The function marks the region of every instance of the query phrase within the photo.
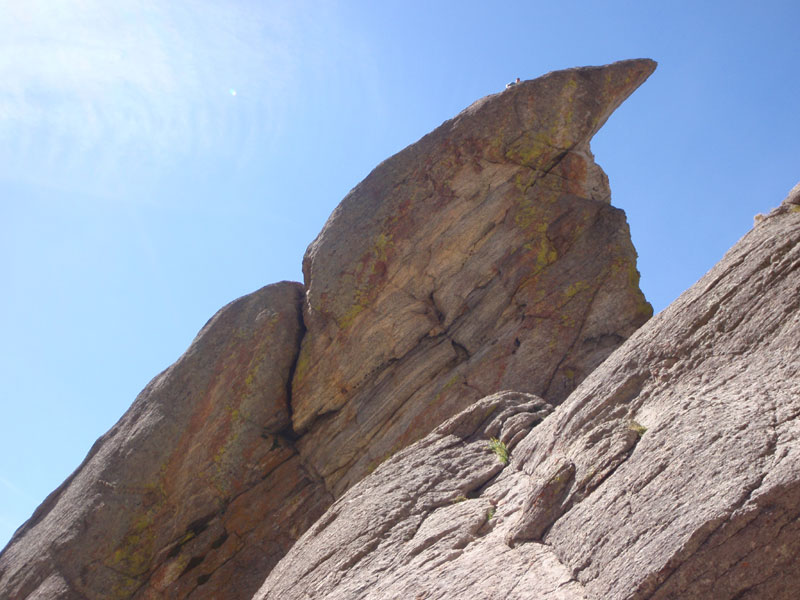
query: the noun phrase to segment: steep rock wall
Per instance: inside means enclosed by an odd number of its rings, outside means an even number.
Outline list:
[[[383,163],[345,198],[306,253],[304,267],[307,291],[304,318],[307,328],[293,382],[293,425],[302,436],[298,448],[336,497],[389,456],[481,397],[505,388],[535,393],[556,404],[653,313],[639,290],[636,258],[623,212],[610,206],[607,177],[593,161],[588,142],[617,106],[645,80],[656,66],[652,60],[631,60],[604,66],[555,72],[481,100],[409,148]]]
[[[151,382],[117,425],[99,440],[77,472],[49,497],[0,555],[0,596],[11,598],[249,598],[292,544],[338,496],[386,459],[482,396],[511,386],[557,403],[652,313],[639,289],[635,257],[623,211],[610,207],[608,181],[592,157],[588,142],[611,113],[656,67],[651,60],[632,60],[605,66],[557,72],[483,99],[418,142],[378,166],[338,207],[304,258],[305,286],[282,282],[235,301],[213,318],[178,362]]]
[[[530,430],[540,419],[515,420],[537,403],[534,398],[502,394],[517,410],[498,410],[499,397],[486,398],[387,462],[338,500],[273,570],[255,599],[454,599],[468,597],[516,599],[795,599],[800,585],[800,297],[800,185],[780,206],[757,224],[708,274],[632,337],[582,383],[563,404],[518,442],[520,425]],[[492,436],[504,439],[512,456],[506,468],[487,450]]]

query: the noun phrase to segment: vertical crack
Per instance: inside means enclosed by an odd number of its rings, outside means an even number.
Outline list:
[[[279,435],[291,441],[296,441],[301,436],[294,430],[293,423],[293,382],[300,356],[303,341],[308,330],[304,319],[303,308],[303,304],[306,298],[305,287],[303,287],[303,292],[298,299],[297,306],[297,320],[299,328],[299,334],[294,359],[291,364],[287,375],[285,392],[286,396],[286,405],[289,421],[289,423],[285,429],[279,432]]]

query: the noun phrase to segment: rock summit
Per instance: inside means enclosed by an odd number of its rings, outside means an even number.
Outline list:
[[[800,478],[797,449],[800,241],[797,187],[704,278],[656,318],[638,287],[636,257],[623,211],[611,206],[608,179],[591,154],[590,140],[617,107],[653,72],[656,63],[642,59],[551,73],[482,99],[373,170],[337,207],[303,259],[304,283],[278,282],[233,302],[214,315],[180,359],[150,382],[119,422],[96,442],[79,468],[45,500],[0,555],[0,597],[13,599],[488,598],[794,598],[800,583]]]

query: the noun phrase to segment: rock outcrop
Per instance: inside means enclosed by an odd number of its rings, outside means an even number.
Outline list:
[[[214,574],[213,588],[228,598],[247,597],[303,530],[310,526],[332,500],[318,481],[307,473],[292,443],[288,399],[290,375],[304,330],[299,309],[303,290],[297,283],[279,283],[262,289],[223,308],[209,321],[183,356],[145,388],[122,419],[95,444],[82,465],[37,510],[30,520],[17,532],[0,558],[0,598],[181,598],[191,596]]]
[[[611,206],[607,177],[594,162],[588,143],[616,107],[650,75],[656,63],[634,59],[606,66],[555,72],[481,100],[416,143],[381,164],[343,200],[304,257],[305,285],[281,282],[229,304],[209,322],[183,357],[148,385],[122,420],[97,442],[79,469],[43,503],[0,556],[0,598],[250,598],[291,545],[335,500],[385,460],[485,396],[510,388],[516,392],[477,405],[499,411],[503,419],[443,433],[471,440],[492,430],[513,446],[528,427],[562,400],[653,312],[639,290],[635,254],[623,212]],[[484,460],[468,475],[481,482],[495,475],[496,463]]]
[[[800,588],[800,286],[800,210],[797,189],[750,232],[713,269],[669,307],[645,325],[595,371],[557,409],[514,446],[519,429],[507,438],[512,461],[504,469],[487,449],[488,440],[515,424],[518,415],[535,412],[535,400],[512,395],[487,398],[390,460],[338,500],[273,571],[255,598],[364,598],[645,599],[795,599]],[[479,422],[502,398],[519,408],[494,411],[494,420]]]
[[[503,389],[532,392],[556,404],[653,313],[638,288],[638,271],[623,212],[610,206],[607,177],[593,161],[588,142],[615,108],[649,76],[656,63],[636,59],[607,66],[555,72],[482,100],[377,168],[342,201],[306,254],[303,264],[307,288],[304,318],[307,328],[293,382],[293,425],[303,435],[298,446],[335,496],[356,482],[379,463],[481,397]]]

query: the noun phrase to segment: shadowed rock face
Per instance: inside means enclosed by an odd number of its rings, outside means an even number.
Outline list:
[[[448,424],[393,458],[339,499],[276,567],[255,598],[289,600],[306,597],[361,599],[494,597],[512,599],[795,599],[800,585],[800,307],[800,213],[795,194],[791,195],[755,227],[699,282],[637,332],[515,447],[510,437],[511,463],[503,469],[488,453],[486,439],[514,423],[514,411],[497,412],[491,429],[479,426],[453,438]],[[474,423],[474,410],[498,398],[486,398],[458,417]],[[406,517],[397,520],[395,510],[406,510]],[[323,553],[322,545],[338,552]]]
[[[36,510],[35,515],[17,532],[0,559],[0,598],[176,598],[201,596],[204,587],[212,591],[229,590],[225,597],[237,597],[237,589],[250,595],[271,567],[331,501],[320,484],[307,474],[285,432],[289,423],[288,382],[303,330],[299,310],[302,286],[293,282],[270,285],[225,307],[210,320],[184,355],[144,389],[128,412],[93,448],[80,468]]]
[[[150,383],[120,422],[98,441],[83,464],[35,513],[0,556],[0,598],[250,598],[279,559],[336,498],[387,458],[484,396],[509,388],[523,406],[518,411],[502,400],[508,425],[485,425],[513,445],[550,406],[558,403],[652,313],[639,289],[635,257],[623,211],[610,207],[607,177],[593,161],[588,142],[612,112],[656,67],[651,60],[632,60],[605,66],[559,71],[483,99],[413,145],[381,164],[343,200],[304,257],[305,286],[285,282],[264,288],[225,307],[206,325],[185,355]]]
[[[305,255],[304,268],[307,290],[304,317],[307,328],[293,382],[293,425],[303,435],[298,448],[336,496],[385,459],[480,397],[505,388],[531,392],[557,404],[615,348],[653,313],[639,290],[634,251],[623,212],[610,206],[607,178],[592,158],[588,142],[616,107],[650,75],[656,63],[636,59],[607,66],[556,72],[481,100],[415,144],[380,165],[343,200]]]

